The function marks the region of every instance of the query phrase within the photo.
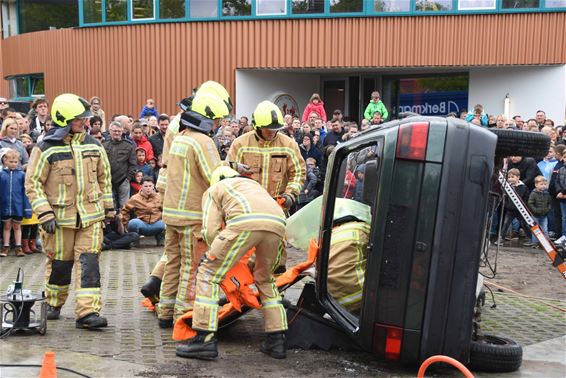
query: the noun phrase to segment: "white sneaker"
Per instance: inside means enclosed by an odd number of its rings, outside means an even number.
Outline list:
[[[561,237],[555,240],[554,243],[557,244],[564,244],[562,243],[566,242],[566,236],[561,236]]]

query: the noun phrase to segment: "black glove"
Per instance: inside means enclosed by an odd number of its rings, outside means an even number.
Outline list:
[[[282,194],[281,196],[285,201],[283,205],[286,209],[290,209],[293,205],[295,203],[295,199],[292,195],[288,194]]]
[[[56,221],[56,219],[52,219],[41,223],[41,226],[46,233],[50,234],[54,234],[58,225]]]

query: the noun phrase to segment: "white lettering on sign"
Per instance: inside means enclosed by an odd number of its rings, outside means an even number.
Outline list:
[[[438,115],[445,115],[451,112],[458,114],[460,110],[458,104],[455,102],[450,100],[448,101],[443,101],[439,103],[433,104],[426,102],[422,104],[409,105],[399,106],[399,112],[411,112],[419,114]]]

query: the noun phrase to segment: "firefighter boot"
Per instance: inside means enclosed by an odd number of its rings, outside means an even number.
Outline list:
[[[214,333],[205,331],[198,331],[196,336],[189,340],[176,346],[176,355],[180,357],[189,358],[194,358],[206,360],[210,360],[214,359],[218,356],[217,345],[217,340]]]
[[[159,298],[160,288],[162,280],[154,276],[150,276],[148,280],[142,287],[141,290],[142,295],[150,300],[153,305],[159,302]]]
[[[267,337],[261,346],[260,351],[274,358],[278,359],[282,359],[286,358],[286,347],[285,332],[275,332],[273,333],[268,333]]]
[[[48,305],[47,308],[47,320],[57,320],[61,317],[60,316],[61,307],[56,307]]]
[[[76,328],[93,329],[101,328],[107,326],[107,319],[101,316],[97,313],[91,313],[77,320],[76,321]]]

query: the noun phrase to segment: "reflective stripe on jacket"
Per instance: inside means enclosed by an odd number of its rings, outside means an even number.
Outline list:
[[[274,198],[284,193],[293,194],[297,199],[302,189],[306,174],[306,166],[296,141],[279,132],[272,141],[266,141],[258,137],[255,131],[250,131],[235,139],[232,144],[227,156],[227,160],[242,163],[248,165],[252,172],[252,179],[258,182]]]
[[[360,310],[366,265],[368,239],[371,226],[364,222],[348,222],[336,227],[332,230],[330,252],[328,266],[328,293],[346,308],[352,311]]]
[[[221,230],[222,224],[226,223],[226,228],[236,232],[251,231],[270,231],[282,237],[285,235],[285,214],[281,208],[265,190],[256,182],[248,178],[237,177],[235,178],[225,179],[212,186],[205,193],[202,200],[203,216],[202,234],[206,243],[210,245]]]
[[[40,222],[55,218],[60,226],[69,228],[86,227],[104,219],[105,209],[110,210],[114,208],[111,185],[111,174],[110,167],[105,150],[94,138],[84,133],[78,134],[68,134],[62,141],[43,141],[34,147],[27,170],[25,183],[26,193],[31,203],[33,211],[37,214]],[[77,215],[81,220],[78,224]]]
[[[211,173],[220,163],[220,157],[212,139],[203,133],[198,132],[191,129],[185,129],[175,137],[168,154],[167,161],[167,179],[161,182],[164,189],[163,220],[167,225],[184,226],[202,223],[202,211],[201,202],[205,191],[209,188]]]

